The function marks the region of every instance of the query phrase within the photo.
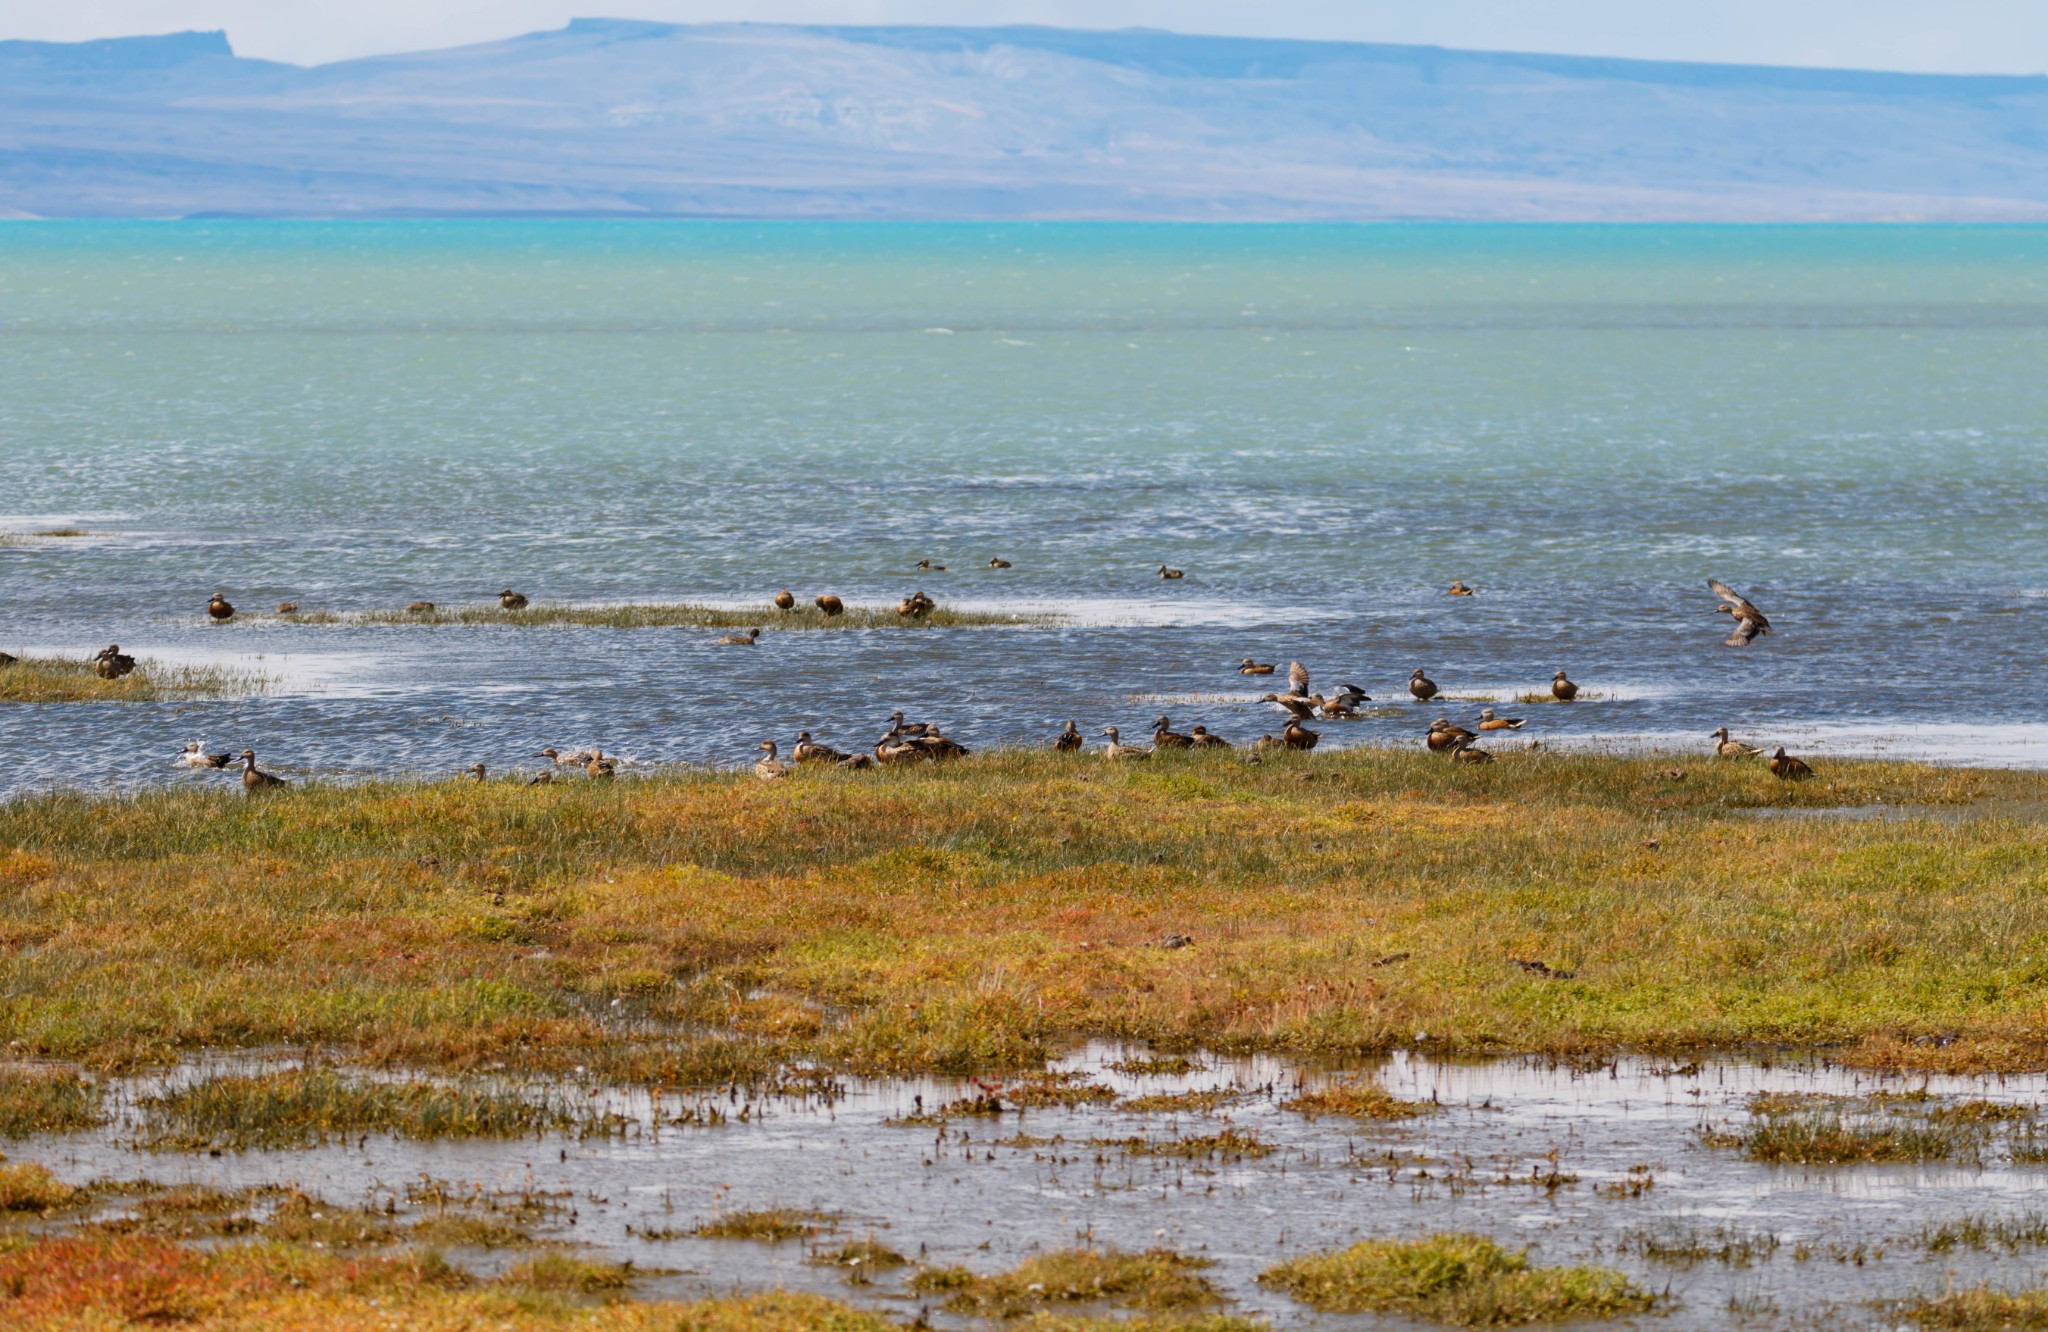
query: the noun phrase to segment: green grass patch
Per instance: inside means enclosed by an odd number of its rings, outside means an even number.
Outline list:
[[[1771,1164],[1824,1165],[1883,1162],[1980,1161],[2004,1130],[2021,1129],[2014,1139],[2023,1149],[2032,1142],[2029,1133],[2036,1113],[2032,1108],[1981,1100],[1946,1102],[1920,1094],[1851,1097],[1817,1094],[1766,1093],[1750,1098],[1748,1124],[1736,1133],[1708,1133],[1708,1145],[1735,1148],[1750,1160]]]
[[[1149,1139],[1135,1136],[1119,1139],[1093,1139],[1091,1145],[1115,1150],[1130,1156],[1194,1160],[1232,1161],[1262,1158],[1272,1153],[1273,1147],[1252,1133],[1232,1128],[1214,1134],[1194,1135],[1162,1139]]]
[[[1405,1241],[1366,1241],[1335,1252],[1304,1256],[1266,1270],[1259,1282],[1325,1313],[1394,1313],[1429,1322],[1475,1328],[1616,1317],[1653,1309],[1658,1299],[1611,1270],[1586,1267],[1535,1267],[1528,1263],[1525,1251],[1509,1251],[1478,1235],[1449,1233]]]
[[[638,1276],[631,1263],[619,1264],[597,1261],[558,1252],[548,1252],[518,1263],[506,1271],[500,1279],[501,1284],[525,1289],[583,1295],[607,1295],[629,1290]]]
[[[497,1086],[411,1081],[373,1081],[319,1068],[246,1076],[215,1076],[138,1102],[143,1147],[174,1151],[306,1148],[369,1133],[412,1139],[505,1138],[550,1132],[603,1136],[620,1130],[621,1122],[583,1107],[579,1098],[548,1088],[533,1096]]]
[[[1281,1107],[1312,1119],[1327,1114],[1374,1121],[1394,1121],[1412,1118],[1425,1114],[1437,1108],[1427,1103],[1410,1101],[1394,1096],[1374,1081],[1356,1080],[1334,1084],[1304,1093],[1283,1103]]]
[[[1914,1326],[1934,1332],[2041,1332],[2048,1329],[2048,1289],[1999,1290],[1989,1287],[1976,1287],[1889,1305],[1886,1310]]]
[[[141,658],[133,672],[111,680],[98,677],[90,658],[24,657],[0,668],[0,703],[151,702],[245,696],[262,692],[268,686],[268,677],[259,672],[204,665],[173,667]]]
[[[1132,1254],[1109,1250],[1088,1249],[1057,1252],[1033,1258],[1008,1273],[983,1276],[961,1267],[920,1271],[910,1282],[912,1290],[943,1297],[944,1307],[954,1313],[983,1318],[1006,1319],[1026,1317],[1062,1306],[1101,1304],[1153,1312],[1186,1311],[1220,1303],[1221,1297],[1211,1282],[1200,1274],[1211,1262],[1161,1249]]]
[[[78,1192],[61,1182],[45,1167],[36,1163],[0,1163],[0,1212],[45,1212],[70,1203]]]
[[[691,1233],[703,1238],[747,1240],[771,1243],[813,1238],[834,1226],[839,1219],[836,1214],[785,1208],[776,1208],[728,1213],[700,1225]]]
[[[16,1139],[39,1134],[71,1133],[90,1130],[103,1122],[100,1088],[73,1071],[0,1066],[0,1139]]]

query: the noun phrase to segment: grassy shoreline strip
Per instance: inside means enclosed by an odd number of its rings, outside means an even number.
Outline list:
[[[36,795],[0,804],[0,1035],[22,1058],[79,1060],[92,1070],[159,1064],[198,1049],[323,1048],[336,1058],[440,1072],[561,1073],[582,1064],[596,1080],[677,1087],[766,1078],[791,1064],[878,1075],[1036,1070],[1079,1038],[1353,1061],[1407,1048],[1442,1055],[1667,1053],[1821,1046],[1864,1066],[1960,1071],[2048,1068],[2048,823],[2009,813],[2048,802],[2048,774],[1830,762],[1817,780],[1787,787],[1756,764],[1695,764],[1684,782],[1667,779],[1668,759],[1540,753],[1473,768],[1419,752],[1362,749],[1243,761],[1162,755],[1145,765],[1014,750],[870,773],[807,769],[771,785],[745,774],[676,772],[627,783],[396,783],[294,788],[257,802],[190,788],[115,797]],[[2004,811],[1978,819],[1752,819],[1748,810],[1879,803]],[[1305,1099],[1301,1112],[1383,1115],[1407,1110],[1357,1090]]]
[[[268,680],[261,672],[209,665],[172,667],[144,658],[130,674],[113,679],[100,679],[90,658],[24,657],[0,668],[0,703],[137,702],[223,698],[261,692]]]

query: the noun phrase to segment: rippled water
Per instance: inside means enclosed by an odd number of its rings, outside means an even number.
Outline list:
[[[115,639],[140,656],[253,665],[277,678],[264,696],[184,706],[0,707],[1,789],[164,780],[183,741],[259,749],[281,772],[343,774],[524,762],[541,744],[595,744],[643,760],[739,761],[765,733],[864,744],[898,706],[979,744],[1038,740],[1068,718],[1141,730],[1161,708],[1241,740],[1278,725],[1229,669],[1242,656],[1289,660],[1388,698],[1419,664],[1452,694],[1513,696],[1565,666],[1600,699],[1540,712],[1530,731],[1557,741],[1700,745],[1715,725],[1813,750],[2033,764],[2048,761],[2037,696],[2048,669],[2047,230],[2018,228],[842,226],[513,223],[15,223],[0,228],[0,533],[78,526],[96,535],[0,544],[0,649],[89,651]],[[482,601],[509,583],[539,600],[757,601],[781,586],[885,603],[921,586],[946,605],[1060,610],[1054,628],[768,635],[757,650],[715,649],[705,631],[207,625],[205,595],[334,610]],[[1706,576],[1752,590],[1780,631],[1746,651],[1723,650]],[[1407,718],[1328,727],[1329,743],[1414,741]]]
[[[1132,1251],[1162,1244],[1215,1261],[1211,1275],[1238,1307],[1286,1326],[1381,1326],[1370,1319],[1311,1319],[1284,1295],[1256,1285],[1257,1274],[1282,1258],[1370,1239],[1473,1229],[1547,1264],[1599,1263],[1673,1299],[1664,1311],[1618,1325],[1713,1330],[1741,1310],[1755,1328],[1884,1327],[1872,1303],[1986,1281],[2026,1285],[2038,1270],[2038,1251],[1926,1247],[1925,1232],[1955,1221],[2039,1218],[2044,1167],[2000,1165],[1786,1167],[1756,1164],[1703,1141],[1703,1130],[1741,1129],[1752,1094],[1915,1092],[2038,1107],[2048,1092],[2043,1078],[1881,1078],[1814,1061],[1708,1061],[1677,1068],[1631,1057],[1582,1071],[1539,1060],[1456,1065],[1405,1054],[1370,1072],[1401,1097],[1436,1102],[1439,1111],[1392,1125],[1300,1116],[1283,1102],[1333,1076],[1270,1058],[1208,1059],[1187,1075],[1125,1075],[1108,1066],[1128,1051],[1097,1044],[1058,1064],[1124,1096],[1222,1088],[1244,1096],[1216,1113],[1141,1114],[1106,1105],[957,1119],[943,1131],[888,1122],[973,1091],[949,1080],[847,1084],[840,1099],[749,1102],[732,1101],[727,1125],[637,1134],[625,1140],[412,1143],[380,1139],[310,1151],[178,1156],[134,1150],[125,1130],[9,1146],[16,1158],[44,1161],[68,1181],[139,1178],[229,1188],[287,1182],[336,1203],[379,1207],[424,1177],[493,1190],[538,1190],[568,1199],[550,1234],[674,1274],[642,1283],[643,1294],[688,1297],[762,1287],[809,1288],[908,1314],[920,1304],[895,1276],[855,1290],[834,1269],[806,1264],[804,1247],[694,1238],[694,1226],[731,1212],[790,1206],[838,1215],[829,1243],[869,1237],[930,1264],[1003,1271],[1036,1252],[1093,1243]],[[1127,1154],[1120,1142],[1208,1136],[1228,1127],[1274,1148],[1265,1158],[1192,1161]],[[1679,1263],[1646,1255],[1645,1236],[1668,1248],[1752,1241],[1746,1259]],[[645,1096],[600,1103],[648,1120]]]

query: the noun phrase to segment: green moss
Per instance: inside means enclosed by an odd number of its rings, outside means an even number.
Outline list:
[[[1269,1268],[1259,1281],[1325,1313],[1397,1313],[1425,1321],[1476,1328],[1622,1316],[1647,1311],[1657,1304],[1656,1297],[1633,1286],[1621,1274],[1596,1267],[1531,1267],[1524,1251],[1509,1251],[1478,1235],[1447,1233],[1410,1241],[1366,1241],[1340,1251],[1306,1256]]]

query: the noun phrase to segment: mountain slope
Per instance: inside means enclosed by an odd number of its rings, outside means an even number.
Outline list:
[[[835,28],[578,20],[565,29],[463,48],[300,68],[235,57],[219,32],[74,44],[0,43],[0,211],[52,216],[491,214],[926,217],[1741,219],[2048,217],[2048,78],[1953,77],[1673,64],[1368,45],[1039,29]]]

